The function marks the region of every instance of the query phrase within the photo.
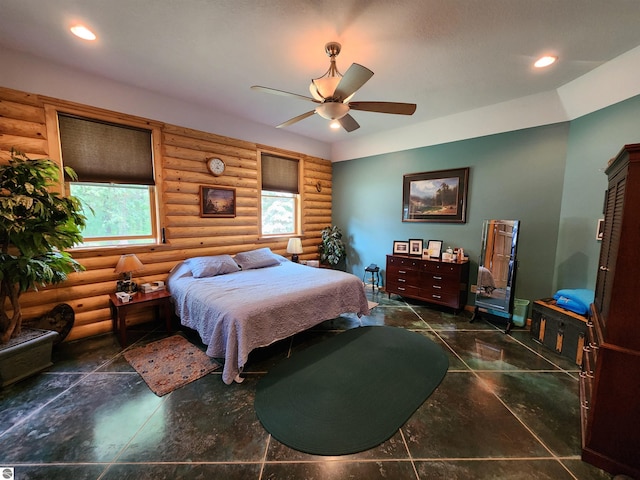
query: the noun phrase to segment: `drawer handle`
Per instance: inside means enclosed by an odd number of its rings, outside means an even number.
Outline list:
[[[433,276],[434,279],[438,280],[442,280],[442,277],[438,276]]]
[[[407,272],[403,270],[399,270],[399,272],[397,273],[402,274],[406,274]]]
[[[436,295],[434,294],[433,293],[432,298],[440,299],[443,298],[439,295]]]
[[[442,287],[438,285],[432,285],[433,288],[437,289],[441,289]]]
[[[406,289],[402,287],[398,287],[397,289],[401,291],[405,291]]]
[[[609,271],[609,268],[605,266],[602,265],[598,268],[602,271],[606,271],[605,272]]]
[[[402,278],[398,278],[398,282],[406,282],[406,279]]]

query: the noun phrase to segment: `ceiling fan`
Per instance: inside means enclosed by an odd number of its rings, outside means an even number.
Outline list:
[[[297,116],[277,126],[277,128],[286,127],[311,116],[316,113],[329,120],[337,121],[348,133],[361,127],[349,113],[350,110],[357,110],[381,113],[411,115],[416,111],[416,104],[391,102],[350,101],[354,94],[373,76],[373,72],[359,64],[353,63],[343,76],[336,67],[336,58],[341,50],[341,44],[336,42],[330,42],[325,45],[325,51],[330,59],[330,66],[328,70],[323,76],[312,80],[309,88],[312,97],[297,94],[256,85],[251,87],[254,90],[306,100],[317,104],[315,109]]]

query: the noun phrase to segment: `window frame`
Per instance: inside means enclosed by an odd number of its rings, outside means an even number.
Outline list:
[[[130,248],[138,248],[146,246],[156,246],[163,243],[164,238],[161,220],[163,216],[163,201],[162,196],[163,174],[161,166],[161,124],[129,115],[124,116],[113,112],[92,108],[83,108],[63,102],[50,101],[44,104],[45,114],[45,122],[47,130],[49,153],[49,158],[60,166],[64,166],[62,156],[58,118],[58,113],[73,115],[93,120],[108,122],[113,124],[151,130],[151,142],[152,164],[154,176],[154,185],[145,185],[149,190],[149,194],[152,235],[143,238],[149,238],[149,242],[125,244],[117,244],[118,240],[123,238],[132,240],[139,239],[140,236],[133,235],[129,237],[107,237],[100,240],[113,240],[113,244],[97,246],[93,245],[80,245],[72,249],[92,250],[111,249],[126,250]],[[70,188],[71,181],[64,178],[64,174],[61,172],[58,192],[67,196],[71,195]],[[100,241],[99,237],[94,237],[90,241]],[[92,183],[90,182],[77,182],[81,183]]]
[[[289,155],[274,151],[258,149],[257,154],[258,176],[258,189],[260,193],[258,201],[258,219],[259,237],[264,239],[285,238],[299,236],[303,235],[302,226],[302,219],[304,176],[303,177],[304,165],[303,158],[297,156]],[[268,190],[263,190],[262,185],[262,154],[297,161],[298,163],[298,194],[292,194],[294,201],[294,231],[290,233],[284,233],[270,234],[264,232],[263,215],[262,208],[263,192]]]

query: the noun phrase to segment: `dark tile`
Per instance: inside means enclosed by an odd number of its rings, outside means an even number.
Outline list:
[[[384,307],[377,307],[370,311],[370,315],[361,318],[362,326],[377,325],[383,325],[406,328],[413,329],[427,329],[428,325],[422,320],[415,313],[410,307],[402,306],[388,306]]]
[[[436,332],[424,330],[415,331],[428,338],[440,346],[447,355],[449,360],[449,371],[454,370],[470,370],[464,363],[453,351],[439,336]]]
[[[0,451],[4,463],[21,462],[111,462],[163,400],[152,393],[138,374],[90,374],[84,380],[53,400],[46,408],[37,412],[26,421],[18,425],[0,438]]]
[[[416,462],[416,467],[420,480],[438,480],[442,479],[453,480],[470,480],[475,479],[482,480],[489,479],[512,480],[528,480],[532,479],[541,480],[570,480],[574,477],[556,460],[551,459],[529,460],[503,460],[499,459],[491,460],[481,459],[483,460],[463,460]]]
[[[536,457],[549,456],[548,452],[531,434],[483,384],[472,372],[448,372],[437,389],[402,427],[412,458],[471,458],[494,457]]]
[[[328,480],[361,479],[372,480],[376,479],[415,480],[417,476],[410,461],[383,461],[361,462],[345,462],[333,460],[328,460],[321,462],[299,463],[265,463],[262,480]]]
[[[145,424],[118,458],[117,462],[158,462],[170,460],[194,462],[254,462],[263,459],[268,436],[256,416],[253,405],[257,381],[256,377],[248,377],[240,384],[225,385],[221,380],[220,376],[208,375],[167,395],[166,400]]]
[[[606,472],[578,459],[574,460],[568,459],[563,459],[562,462],[579,480],[610,480],[614,476]]]
[[[580,402],[578,381],[562,372],[503,372],[497,373],[480,371],[479,376],[486,382],[489,389],[498,395],[525,424],[558,456],[581,455]]]
[[[99,464],[85,465],[39,465],[21,466],[15,467],[14,475],[16,480],[94,480],[100,478],[101,473],[105,471],[108,465],[103,464]]]
[[[555,366],[533,352],[525,349],[517,342],[508,335],[498,331],[456,332],[441,331],[440,336],[463,360],[471,368],[475,370],[558,370]]]
[[[201,464],[189,462],[188,463],[146,464],[117,464],[110,466],[106,474],[99,480],[174,480],[178,479],[229,480],[259,480],[261,464]]]
[[[115,358],[121,353],[122,349],[116,337],[112,334],[105,334],[85,339],[61,343],[54,348],[52,357],[54,365],[48,371],[57,372],[91,372]]]
[[[437,331],[441,330],[450,331],[482,330],[495,331],[495,326],[481,319],[471,322],[471,313],[466,311],[455,314],[448,311],[436,310],[426,307],[415,308],[416,313],[433,329]]]
[[[307,454],[293,449],[283,444],[274,438],[270,436],[266,459],[268,461],[305,462],[319,462],[338,461],[345,462],[350,461],[375,460],[408,459],[408,453],[404,442],[401,433],[398,431],[389,439],[378,446],[365,451],[354,454],[341,456],[323,456]]]
[[[4,431],[31,415],[84,376],[81,374],[52,374],[44,373],[26,379],[4,388],[0,392],[0,432]]]

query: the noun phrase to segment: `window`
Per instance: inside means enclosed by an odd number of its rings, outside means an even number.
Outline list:
[[[262,152],[261,157],[261,173],[262,177],[261,194],[261,229],[262,235],[292,235],[300,233],[299,160],[273,156]]]
[[[58,117],[63,165],[74,169],[78,177],[76,181],[69,181],[70,194],[78,197],[86,208],[87,225],[83,233],[85,246],[106,246],[156,243],[157,238],[152,146],[150,130],[58,113]]]

